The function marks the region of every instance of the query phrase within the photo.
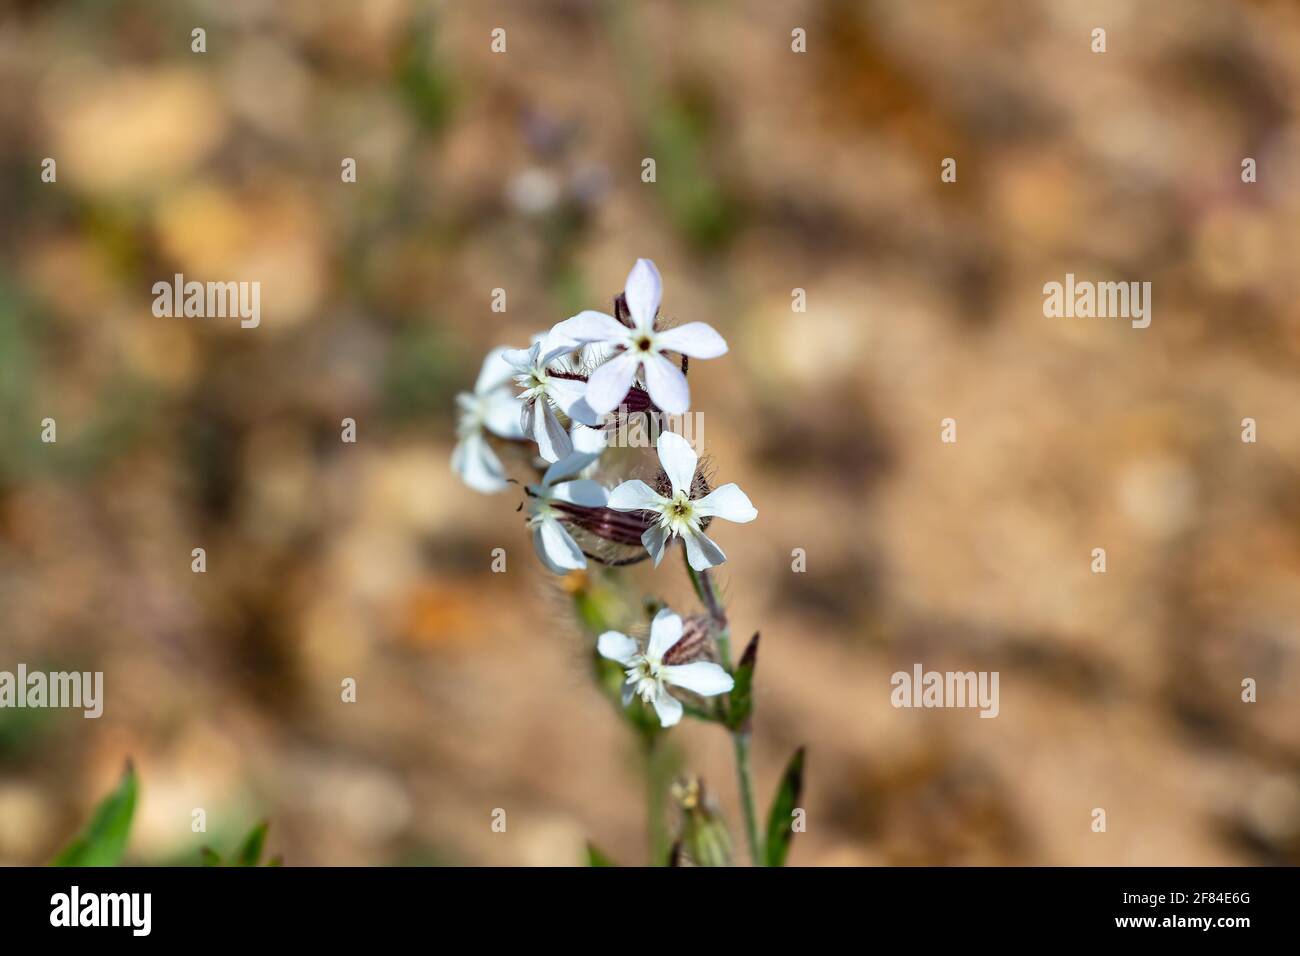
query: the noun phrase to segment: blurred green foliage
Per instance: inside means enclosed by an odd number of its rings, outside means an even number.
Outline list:
[[[454,97],[451,74],[440,58],[437,50],[435,28],[429,20],[416,22],[408,32],[397,53],[395,80],[402,102],[427,134],[436,135],[444,129],[451,115]]]
[[[466,358],[461,350],[453,346],[445,332],[432,325],[409,323],[401,328],[392,344],[384,374],[382,392],[385,415],[396,420],[423,419],[445,420],[457,390],[472,384],[478,366]]]
[[[123,856],[130,831],[138,794],[138,779],[133,767],[128,763],[118,787],[98,805],[89,823],[50,863],[54,866],[83,867],[105,867],[119,865]]]

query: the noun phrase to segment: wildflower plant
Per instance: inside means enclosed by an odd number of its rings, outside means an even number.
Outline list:
[[[689,360],[719,358],[729,350],[725,339],[704,321],[671,326],[660,312],[662,281],[653,261],[638,259],[610,313],[586,310],[533,337],[527,348],[497,348],[490,353],[473,391],[457,396],[460,420],[452,467],[471,489],[492,494],[513,485],[521,492],[519,507],[543,568],[558,576],[588,641],[593,678],[634,733],[646,768],[649,843],[654,864],[726,865],[733,862],[732,845],[716,802],[695,775],[678,776],[681,761],[668,736],[685,717],[717,725],[731,736],[746,845],[753,865],[783,865],[792,839],[802,785],[803,750],[796,752],[781,779],[764,830],[757,819],[749,752],[759,635],[755,633],[737,662],[732,660],[730,624],[714,574],[727,555],[706,531],[716,519],[739,524],[755,521],[759,512],[736,482],[714,487],[688,440],[668,429],[669,419],[690,409]],[[655,594],[638,595],[624,568],[651,560],[657,575],[666,554],[677,545],[699,606],[693,613],[667,607]],[[658,436],[653,460],[638,462],[608,440],[637,417]],[[525,480],[507,478],[503,457],[530,474]],[[591,865],[612,865],[603,852],[589,847]],[[671,830],[667,819],[670,806],[677,810]]]

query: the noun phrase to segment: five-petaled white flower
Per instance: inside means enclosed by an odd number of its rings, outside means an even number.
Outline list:
[[[572,453],[549,467],[538,485],[529,486],[528,525],[532,532],[535,550],[543,564],[554,573],[561,574],[586,567],[586,559],[581,548],[574,540],[562,522],[564,512],[555,508],[555,503],[598,509],[607,505],[608,491],[595,480],[575,478],[599,458],[605,447],[605,433],[575,425],[571,435]]]
[[[457,429],[458,442],[453,450],[451,460],[452,468],[470,488],[483,493],[493,493],[503,490],[507,485],[503,464],[488,443],[485,430],[504,438],[518,440],[524,437],[520,424],[521,404],[509,388],[514,369],[502,356],[508,351],[504,347],[493,349],[486,357],[472,393],[462,391],[455,398],[460,413]]]
[[[618,631],[607,631],[599,636],[597,650],[604,657],[625,666],[626,680],[623,690],[624,707],[630,703],[634,695],[653,706],[664,728],[674,726],[683,716],[683,705],[667,691],[669,686],[676,686],[703,696],[712,696],[733,690],[734,680],[720,665],[707,661],[698,661],[682,664],[664,664],[664,658],[681,638],[683,631],[682,618],[665,607],[652,620],[648,645],[643,653],[633,639]]]
[[[524,390],[518,395],[523,404],[519,422],[523,432],[537,442],[541,457],[550,463],[558,462],[573,451],[572,442],[551,407],[551,401],[574,421],[587,425],[597,425],[601,419],[584,400],[586,385],[581,379],[564,377],[563,371],[552,366],[557,360],[575,350],[577,344],[552,336],[537,339],[528,349],[515,349],[505,352],[505,360],[514,368],[516,385]]]
[[[672,432],[663,432],[658,439],[657,448],[662,467],[671,485],[671,497],[663,497],[640,479],[623,482],[610,493],[608,507],[620,511],[644,511],[658,513],[659,519],[642,536],[642,542],[658,567],[662,559],[666,544],[679,535],[686,549],[690,567],[698,571],[723,563],[726,559],[724,552],[701,531],[701,518],[716,517],[739,523],[749,522],[757,518],[757,511],[743,491],[735,483],[727,483],[699,499],[690,498],[698,457],[684,438]]]
[[[651,399],[660,409],[671,414],[681,414],[688,410],[690,403],[689,385],[681,369],[662,353],[670,351],[701,359],[717,358],[728,351],[727,343],[711,326],[702,322],[692,322],[665,331],[655,331],[655,319],[662,296],[661,278],[653,262],[647,259],[638,259],[628,275],[624,295],[634,327],[630,329],[612,316],[593,310],[584,311],[556,325],[551,334],[584,345],[603,344],[618,351],[590,374],[586,388],[586,402],[595,413],[603,415],[619,407],[640,370]]]

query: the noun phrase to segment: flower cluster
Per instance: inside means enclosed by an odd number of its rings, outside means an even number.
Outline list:
[[[662,278],[652,261],[640,258],[633,266],[612,315],[588,309],[535,336],[528,348],[497,348],[488,355],[473,392],[459,395],[458,442],[452,454],[452,467],[471,488],[486,493],[500,492],[510,483],[489,437],[535,448],[545,469],[537,482],[526,485],[528,523],[539,558],[548,569],[559,574],[586,568],[589,558],[615,564],[582,545],[579,540],[607,542],[621,548],[636,547],[658,567],[669,544],[680,538],[692,570],[701,571],[725,562],[725,553],[703,531],[713,517],[735,522],[750,522],[758,515],[746,494],[733,482],[711,490],[698,468],[698,456],[683,437],[665,430],[656,442],[660,466],[654,487],[637,478],[610,487],[598,479],[607,433],[618,426],[617,413],[659,416],[685,413],[690,405],[686,358],[713,359],[728,352],[724,337],[703,321],[666,328],[660,313]],[[680,366],[668,357],[670,352],[682,357]]]

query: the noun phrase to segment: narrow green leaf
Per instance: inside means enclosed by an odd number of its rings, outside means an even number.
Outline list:
[[[587,844],[587,867],[616,867],[617,864],[592,843],[589,841]]]
[[[759,646],[760,633],[756,631],[745,649],[734,673],[735,685],[730,693],[727,714],[727,726],[734,731],[747,731],[752,717],[753,705],[753,682]]]
[[[54,866],[85,867],[117,866],[124,853],[131,826],[138,790],[137,776],[132,765],[128,762],[118,787],[98,805],[89,823],[50,863]]]
[[[779,785],[769,813],[765,851],[767,866],[776,867],[783,866],[794,836],[793,823],[793,813],[798,806],[802,792],[805,754],[805,748],[800,747],[794,754],[788,764]]]
[[[265,845],[269,821],[263,820],[248,834],[239,848],[236,852],[233,865],[243,867],[257,867]]]

